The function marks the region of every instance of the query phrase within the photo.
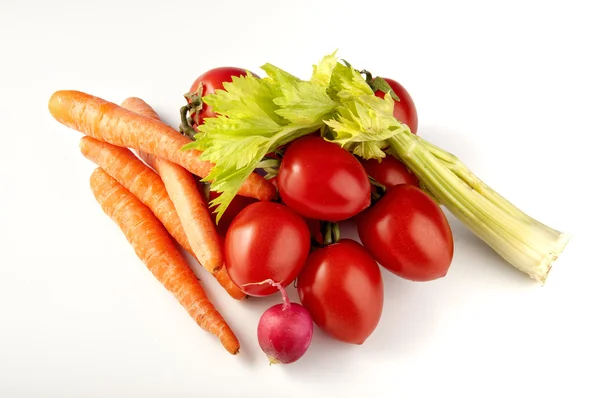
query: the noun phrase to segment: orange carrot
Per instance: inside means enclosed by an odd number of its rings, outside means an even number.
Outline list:
[[[126,188],[154,213],[175,240],[189,253],[193,253],[190,246],[178,216],[161,179],[157,173],[145,164],[127,148],[118,147],[95,139],[85,135],[80,141],[80,150],[85,157],[99,166],[108,174]]]
[[[163,159],[141,152],[140,155],[144,161],[157,171],[163,181],[182,223],[183,228],[194,253],[200,263],[212,274],[223,266],[223,258],[217,232],[197,185],[193,175],[181,167]]]
[[[201,264],[212,274],[223,266],[223,257],[217,232],[193,175],[182,167],[162,158],[154,156],[145,152],[139,151],[139,155],[144,161],[158,172],[172,201],[179,216],[193,251]],[[139,114],[156,119],[158,116],[151,106],[141,99],[132,97],[123,101],[121,105],[124,108]]]
[[[137,97],[129,97],[121,102],[121,107],[128,110],[140,115],[156,120],[160,120],[158,113],[146,102],[142,99]]]
[[[118,147],[95,139],[85,135],[80,142],[80,150],[84,156],[98,165],[107,173],[132,193],[139,200],[150,209],[161,222],[170,234],[185,250],[193,255],[193,252],[174,206],[165,188],[162,180],[152,169],[147,166],[127,148]],[[233,283],[225,271],[225,277],[221,275],[213,275],[232,297],[236,299],[242,299],[247,296]]]
[[[192,173],[202,178],[206,177],[213,166],[211,162],[201,161],[197,158],[201,152],[193,150],[180,150],[184,145],[190,142],[189,138],[184,136],[163,122],[134,113],[106,100],[78,91],[63,90],[55,92],[51,97],[48,105],[50,113],[58,121],[67,126],[99,140],[123,147],[136,149],[165,159],[180,165]],[[239,190],[240,195],[252,197],[262,200],[271,200],[275,197],[276,191],[273,185],[256,173],[252,173]]]
[[[90,186],[96,199],[105,213],[118,225],[134,249],[137,255],[163,286],[170,291],[201,328],[217,336],[229,353],[236,354],[239,350],[239,341],[219,312],[215,308],[209,299],[197,278],[176,247],[168,232],[151,211],[124,187],[100,168],[96,168],[90,178]]]
[[[233,299],[240,300],[246,299],[249,297],[245,293],[240,290],[238,286],[234,284],[227,272],[226,268],[222,267],[216,271],[213,275],[217,281],[229,294]]]

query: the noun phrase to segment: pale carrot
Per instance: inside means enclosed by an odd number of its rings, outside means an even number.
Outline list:
[[[127,189],[139,200],[150,209],[176,241],[189,253],[194,255],[176,210],[159,175],[145,164],[128,149],[120,147],[94,139],[88,136],[83,136],[80,142],[80,150],[84,156],[95,163]],[[242,299],[247,296],[233,283],[225,271],[225,277],[221,275],[214,275],[230,296],[236,299]]]
[[[181,150],[181,148],[191,140],[159,120],[146,117],[127,110],[115,104],[83,92],[68,90],[54,92],[49,101],[49,111],[56,120],[67,126],[99,140],[119,146],[139,150],[166,159],[183,167],[192,173],[202,178],[206,177],[213,166],[212,163],[198,160],[200,152],[195,150]],[[275,198],[276,191],[274,186],[258,174],[252,173],[239,190],[239,194],[267,201]]]
[[[239,350],[239,341],[226,322],[210,301],[196,276],[176,247],[168,232],[163,225],[146,206],[124,187],[100,168],[96,168],[90,178],[90,186],[96,199],[105,213],[117,224],[122,231],[140,259],[167,290],[171,292],[201,328],[217,336],[229,353],[236,354]]]
[[[181,221],[191,247],[199,262],[212,274],[223,266],[223,257],[217,232],[193,175],[182,167],[162,158],[154,156],[145,152],[139,151],[140,157],[149,165],[158,172],[173,203]],[[125,109],[157,120],[159,117],[152,107],[140,98],[131,97],[124,100],[121,105]]]

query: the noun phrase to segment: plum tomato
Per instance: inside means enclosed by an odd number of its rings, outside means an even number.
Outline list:
[[[231,82],[233,77],[237,77],[247,75],[247,70],[239,67],[224,66],[211,69],[199,76],[193,83],[190,89],[190,93],[194,94],[197,93],[200,83],[202,83],[202,97],[213,93],[217,90],[223,90],[223,82]],[[203,118],[216,117],[216,114],[208,104],[203,104],[202,110],[198,112],[192,112],[190,116],[194,122],[193,128],[203,123]],[[258,77],[256,74],[252,73],[254,76]]]
[[[280,284],[284,287],[290,284],[298,275],[308,256],[311,242],[309,229],[303,218],[282,204],[271,202],[256,202],[244,208],[232,221],[225,237],[224,245],[225,267],[232,281],[245,293],[251,296],[267,296],[277,292],[277,288],[268,283],[258,284],[269,279]]]
[[[404,184],[391,187],[375,205],[357,217],[357,229],[360,240],[379,264],[400,277],[414,281],[429,281],[443,277],[447,274],[453,257],[454,247],[452,232],[446,217],[439,205],[427,194],[413,185]]]
[[[317,326],[335,339],[348,343],[361,344],[372,334],[379,322],[383,308],[383,283],[380,268],[365,248],[354,240],[342,239],[338,242],[318,249],[312,252],[298,278],[297,284],[298,294],[303,306],[308,310]]]
[[[413,99],[405,88],[398,82],[389,78],[383,78],[390,86],[400,100],[395,102],[394,107],[394,117],[401,122],[407,124],[413,134],[417,134],[418,124],[418,114]],[[376,97],[384,98],[385,93],[379,90],[375,92]]]
[[[350,153],[337,144],[326,141],[319,137],[307,136],[292,142],[287,149],[282,159],[277,178],[277,184],[282,201],[288,206],[299,214],[307,218],[331,221],[340,221],[350,218],[369,206],[371,189],[368,177],[360,162]]]
[[[376,159],[359,159],[368,175],[387,188],[401,184],[409,184],[419,186],[419,180],[403,163],[390,155],[388,155],[379,161]]]

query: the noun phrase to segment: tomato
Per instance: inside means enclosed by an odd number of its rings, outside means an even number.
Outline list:
[[[418,122],[418,114],[413,99],[405,88],[401,84],[394,80],[389,78],[383,78],[390,86],[399,98],[399,101],[395,101],[394,108],[394,117],[401,122],[405,123],[410,129],[413,134],[417,134]],[[375,92],[376,96],[383,98],[385,94],[384,92],[379,90]]]
[[[218,233],[224,236],[234,218],[245,208],[251,204],[257,202],[257,199],[252,198],[239,195],[236,195],[230,203],[221,217],[218,224],[215,224]],[[209,208],[212,220],[216,223],[216,205]],[[210,191],[209,198],[209,202],[220,196],[219,192]]]
[[[368,175],[387,188],[395,185],[404,184],[409,184],[419,186],[419,180],[404,164],[391,155],[388,155],[380,161],[373,159],[366,160],[364,159],[359,159]]]
[[[298,277],[297,286],[299,297],[303,305],[310,313],[316,325],[335,339],[348,343],[361,344],[372,334],[379,322],[383,307],[383,283],[379,266],[365,248],[354,240],[343,239],[336,243],[316,250],[311,253],[304,268]]]
[[[307,218],[305,218],[305,220],[308,226],[309,230],[311,234],[311,239],[318,244],[323,244],[324,242],[324,238],[322,230],[322,222],[319,220]]]
[[[404,184],[391,187],[374,206],[357,217],[357,229],[360,240],[378,262],[391,272],[403,278],[415,281],[428,281],[444,277],[447,273],[453,257],[454,247],[452,233],[446,217],[439,205],[428,195],[413,185]]]
[[[212,69],[199,76],[192,85],[190,89],[190,93],[195,94],[198,90],[200,83],[202,83],[202,97],[213,93],[217,90],[223,89],[223,82],[232,82],[232,77],[236,76],[237,77],[247,75],[247,70],[241,68],[225,66]],[[192,112],[190,116],[194,122],[194,127],[203,123],[203,118],[216,117],[216,114],[209,105],[203,104],[202,110],[199,112]],[[252,73],[254,76],[259,77],[253,73]]]
[[[243,286],[252,283],[259,283],[269,279],[279,283],[284,287],[290,284],[298,275],[308,256],[311,242],[309,230],[305,222],[301,217],[285,206],[274,202],[256,202],[243,209],[233,220],[226,234],[224,245],[225,267],[232,281],[245,293],[252,296],[265,296],[275,293],[278,289],[268,284]]]
[[[368,177],[360,163],[355,157],[337,144],[326,141],[320,137],[308,136],[292,142],[286,150],[281,162],[277,179],[277,184],[281,198],[285,204],[304,217],[329,221],[339,221],[350,218],[370,205],[370,194],[371,190]]]

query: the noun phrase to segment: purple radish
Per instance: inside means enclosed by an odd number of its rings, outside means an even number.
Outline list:
[[[297,303],[291,303],[289,298],[284,288],[278,283],[268,279],[266,282],[278,288],[282,294],[283,304],[277,304],[271,307],[264,312],[259,321],[257,331],[258,341],[262,351],[266,353],[271,364],[287,364],[295,362],[303,356],[309,347],[312,340],[313,330],[313,321],[308,311],[301,305]]]

